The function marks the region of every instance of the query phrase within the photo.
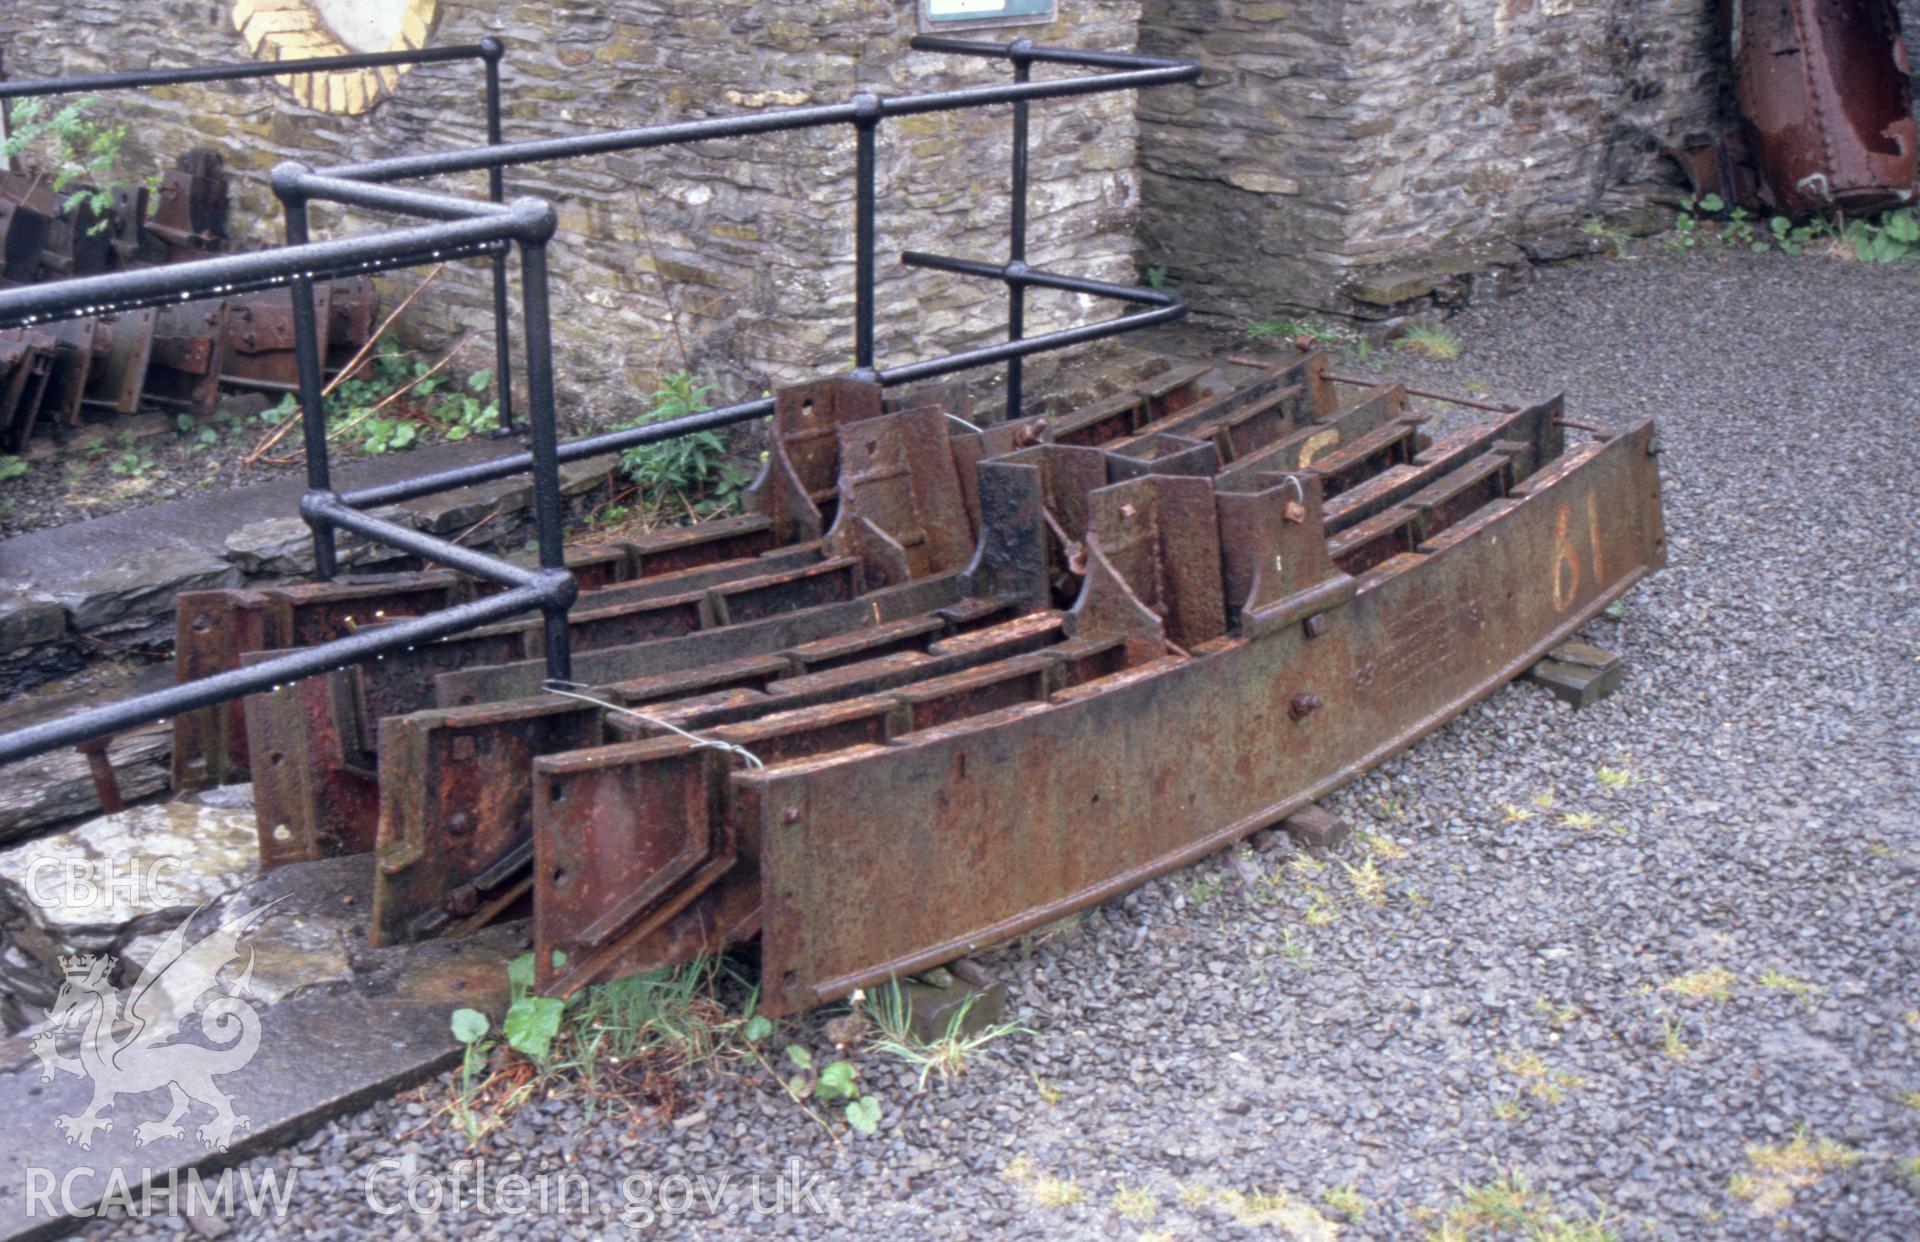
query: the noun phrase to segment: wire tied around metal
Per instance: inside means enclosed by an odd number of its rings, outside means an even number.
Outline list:
[[[766,767],[762,760],[742,746],[692,732],[660,719],[621,705],[615,704],[582,692],[590,688],[578,682],[563,682],[550,679],[542,683],[543,690],[549,693],[595,705],[609,711],[624,715],[665,730],[690,742],[697,747],[720,750],[740,756],[753,770],[762,770]]]

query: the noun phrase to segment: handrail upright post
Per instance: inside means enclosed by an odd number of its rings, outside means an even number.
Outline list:
[[[879,98],[869,92],[855,95],[857,141],[856,172],[856,332],[854,376],[871,380],[875,374],[875,321],[877,178],[877,132],[882,113]]]
[[[539,224],[521,237],[523,322],[525,337],[531,467],[540,566],[549,578],[547,597],[542,602],[545,659],[548,679],[569,683],[572,673],[568,611],[577,590],[565,568],[563,495],[560,488],[547,259],[547,242],[556,223],[552,206],[539,202],[544,214]]]
[[[508,256],[501,252],[492,258],[492,293],[495,345],[494,384],[500,431],[504,434],[515,430],[511,379],[512,363]],[[496,38],[489,36],[478,44],[484,62],[488,146],[499,146],[503,141],[500,65],[505,46]],[[489,196],[492,202],[505,202],[505,176],[503,167],[495,166],[488,170]]]
[[[332,493],[321,346],[311,276],[302,273],[292,276],[289,288],[296,359],[296,373],[309,493]],[[292,162],[275,168],[271,185],[284,206],[286,239],[290,246],[304,245],[310,241],[308,200],[299,183],[308,169]],[[330,580],[337,571],[335,535],[332,525],[318,512],[303,512],[313,535],[316,579]]]
[[[1027,252],[1030,120],[1030,105],[1025,99],[1013,103],[1010,252],[1007,284],[1009,296],[1008,342],[1024,338],[1026,285],[1020,278],[1026,268]],[[1005,418],[1010,420],[1020,418],[1023,411],[1024,359],[1017,356],[1008,361]],[[1030,39],[1020,38],[1008,46],[1016,83],[1025,84],[1031,77],[1033,45]]]

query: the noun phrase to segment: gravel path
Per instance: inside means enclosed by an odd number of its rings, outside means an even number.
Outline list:
[[[1517,395],[1566,388],[1573,417],[1618,422],[1660,416],[1673,564],[1589,635],[1629,661],[1623,692],[1577,716],[1536,687],[1516,684],[1329,801],[1359,832],[1330,860],[1246,853],[1219,856],[1098,909],[1039,943],[992,957],[1032,1034],[1005,1039],[952,1084],[917,1097],[902,1065],[870,1051],[855,1058],[887,1110],[879,1136],[834,1146],[768,1085],[701,1075],[686,1085],[682,1127],[589,1123],[570,1100],[530,1108],[482,1150],[485,1180],[584,1170],[604,1207],[541,1219],[456,1211],[381,1220],[366,1204],[367,1169],[397,1159],[374,1183],[396,1202],[403,1171],[445,1174],[465,1145],[422,1126],[419,1101],[383,1103],[251,1168],[299,1169],[292,1219],[234,1223],[240,1236],[615,1235],[624,1177],[649,1174],[674,1208],[681,1188],[658,1178],[732,1175],[731,1215],[697,1205],[678,1225],[712,1235],[966,1237],[1343,1237],[1754,1238],[1914,1239],[1919,1230],[1920,1154],[1920,824],[1920,558],[1909,473],[1920,420],[1920,264],[1891,270],[1822,259],[1743,255],[1591,262],[1543,272],[1533,292],[1456,318],[1463,358],[1420,367],[1431,377]],[[740,1184],[801,1160],[825,1214],[752,1215]],[[822,1047],[817,1017],[775,1036]],[[144,1238],[156,1224],[96,1227]]]

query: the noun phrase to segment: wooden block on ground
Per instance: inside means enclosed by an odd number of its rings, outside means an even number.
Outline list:
[[[1587,707],[1617,690],[1622,678],[1623,663],[1618,656],[1587,644],[1574,642],[1556,648],[1524,674],[1526,679],[1545,686],[1557,697],[1576,709]]]
[[[1004,1017],[1008,992],[1005,983],[990,978],[971,962],[962,961],[945,968],[937,968],[901,985],[902,996],[908,1007],[911,1032],[920,1041],[931,1042],[946,1037],[958,1016],[957,1034],[975,1035]]]
[[[1282,821],[1282,826],[1299,847],[1315,850],[1330,849],[1343,843],[1351,834],[1350,825],[1317,804],[1311,804]]]

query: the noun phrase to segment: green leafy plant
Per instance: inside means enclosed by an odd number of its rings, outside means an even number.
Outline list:
[[[1341,328],[1311,317],[1276,317],[1249,323],[1246,327],[1246,334],[1252,341],[1263,342],[1277,339],[1290,341],[1305,337],[1322,347],[1335,347],[1349,343],[1352,335]]]
[[[498,403],[482,399],[494,379],[491,369],[477,369],[458,384],[445,373],[451,355],[435,363],[411,358],[390,335],[381,338],[358,376],[339,381],[326,399],[329,439],[343,439],[371,456],[407,449],[421,442],[424,432],[436,431],[443,440],[458,441],[498,427]],[[288,393],[278,405],[262,413],[261,420],[278,427],[299,416],[297,397]]]
[[[502,1024],[502,1034],[511,1048],[538,1064],[548,1061],[566,1006],[564,1001],[532,994],[535,972],[533,954],[524,952],[509,963],[510,1003]]]
[[[718,431],[699,431],[662,441],[628,448],[621,456],[621,470],[636,487],[643,505],[652,510],[688,510],[696,516],[709,516],[731,505],[740,489],[750,480],[748,474],[729,459],[726,440]],[[680,370],[663,375],[646,414],[624,425],[630,429],[708,411],[712,387],[690,371]]]
[[[1884,213],[1876,222],[1859,219],[1848,221],[1840,234],[1851,248],[1856,259],[1865,262],[1888,263],[1908,259],[1920,254],[1920,219],[1910,207]]]
[[[1172,287],[1168,267],[1161,265],[1147,266],[1143,271],[1142,277],[1147,287],[1159,291],[1169,291]]]
[[[111,227],[108,216],[116,191],[131,190],[134,184],[116,175],[129,134],[125,124],[105,125],[90,118],[87,113],[99,103],[98,96],[84,96],[51,110],[42,98],[21,99],[13,108],[9,134],[0,145],[0,160],[27,159],[35,169],[35,179],[22,197],[29,199],[42,181],[47,181],[57,198],[58,209],[66,214],[81,213],[93,218],[87,232],[95,235]],[[142,182],[150,189],[157,188],[161,179],[156,175]]]
[[[0,456],[0,482],[8,482],[19,478],[27,474],[29,470],[29,464],[22,458],[15,455]]]
[[[156,460],[137,449],[128,448],[115,453],[108,459],[107,468],[111,473],[130,478],[140,478],[157,466]]]
[[[806,1047],[797,1044],[787,1046],[784,1054],[797,1071],[786,1080],[786,1088],[790,1096],[797,1101],[812,1099],[824,1104],[843,1102],[843,1116],[850,1128],[863,1135],[871,1135],[877,1128],[880,1117],[880,1104],[876,1098],[861,1091],[857,1083],[858,1070],[849,1062],[837,1059],[815,1072],[812,1054]]]
[[[1580,226],[1583,233],[1605,247],[1617,258],[1630,258],[1629,249],[1631,237],[1625,230],[1610,224],[1598,215],[1589,215]]]

